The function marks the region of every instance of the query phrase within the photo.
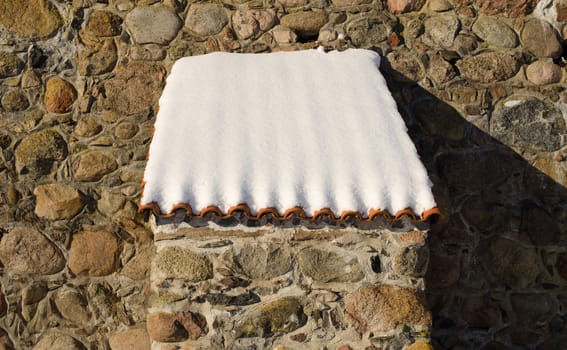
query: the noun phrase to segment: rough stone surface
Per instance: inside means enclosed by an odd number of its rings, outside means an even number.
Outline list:
[[[81,75],[91,76],[104,74],[110,72],[116,65],[118,58],[118,53],[116,45],[112,39],[109,39],[86,48],[80,51],[78,59],[79,61],[78,70]]]
[[[200,36],[207,36],[217,34],[225,27],[228,22],[228,17],[224,9],[220,6],[212,4],[193,4],[190,8],[185,23],[185,27],[194,33]]]
[[[141,112],[153,106],[157,101],[160,95],[164,83],[165,73],[161,66],[142,63],[133,63],[119,68],[116,76],[105,82],[104,86],[106,97],[103,101],[103,106],[110,110],[129,115]]]
[[[453,45],[456,35],[460,28],[460,22],[457,16],[449,13],[427,18],[424,22],[424,31],[423,42],[427,45],[437,48],[449,48]]]
[[[535,279],[540,273],[539,265],[541,261],[533,248],[525,247],[511,240],[504,238],[494,238],[496,239],[484,241],[479,247],[488,253],[483,256],[483,265],[487,274],[488,279],[493,283],[503,283],[508,286],[514,288],[524,288],[534,283]]]
[[[184,279],[193,282],[197,282],[209,279],[213,276],[212,264],[208,258],[203,256],[198,255],[189,250],[178,247],[168,247],[159,251],[154,261],[154,267],[170,278]]]
[[[81,342],[74,338],[70,336],[62,334],[48,334],[50,335],[43,336],[37,344],[33,348],[33,350],[85,350],[84,346]]]
[[[77,325],[86,324],[91,317],[91,315],[88,309],[88,304],[84,296],[74,289],[68,288],[61,288],[55,293],[53,298],[54,304],[58,312],[63,318],[72,322]]]
[[[427,267],[427,263],[429,259],[428,252],[427,248],[417,246],[409,246],[409,247],[402,248],[394,258],[393,267],[396,272],[401,275],[418,276],[422,276],[425,274]]]
[[[557,149],[561,143],[561,134],[565,134],[565,129],[554,127],[555,120],[561,117],[559,111],[547,106],[540,100],[534,97],[514,96],[509,99],[505,102],[498,105],[491,120],[491,128],[493,136],[509,145],[522,145],[539,150],[552,151]],[[515,132],[510,134],[509,129],[515,126]]]
[[[517,36],[513,29],[508,26],[507,24],[493,17],[487,16],[480,16],[472,27],[473,32],[481,39],[490,45],[508,48],[513,48],[517,46],[518,42]]]
[[[328,22],[328,18],[325,12],[321,11],[303,11],[299,12],[296,12],[283,16],[280,20],[281,25],[289,28],[295,32],[300,37],[316,36],[321,28]]]
[[[298,256],[298,263],[302,272],[317,281],[324,282],[355,282],[361,280],[364,276],[361,268],[356,259],[348,256],[344,257],[336,253],[314,248],[309,248],[300,252]]]
[[[29,107],[29,103],[28,99],[25,94],[21,91],[17,90],[10,90],[3,95],[0,101],[1,104],[4,109],[9,112],[17,112],[25,110]]]
[[[480,12],[489,15],[504,16],[502,17],[514,18],[528,15],[535,7],[537,0],[474,0]]]
[[[281,332],[288,333],[300,327],[305,323],[306,319],[300,299],[293,297],[286,297],[271,302],[260,305],[255,308],[245,315],[240,324],[236,328],[236,333],[237,337],[253,337],[255,336],[264,337],[277,332]]]
[[[237,272],[251,278],[266,280],[279,276],[289,271],[291,267],[291,255],[289,250],[284,247],[274,244],[269,244],[264,247],[250,244],[244,246],[238,251],[229,250],[225,255],[224,258],[228,266]]]
[[[455,68],[448,62],[438,55],[436,55],[430,58],[429,65],[427,69],[427,74],[436,84],[441,85],[449,81],[456,76]]]
[[[98,181],[105,175],[117,169],[118,165],[112,155],[97,151],[89,151],[78,156],[74,162],[73,167],[75,178],[79,181]]]
[[[528,66],[526,69],[526,75],[529,81],[537,85],[545,85],[559,83],[562,77],[562,71],[561,67],[555,64],[551,61],[536,61]]]
[[[15,162],[16,170],[20,173],[30,173],[45,174],[50,171],[53,163],[65,159],[67,155],[67,144],[61,135],[53,129],[45,129],[28,135],[22,141],[16,149],[15,153],[16,163]]]
[[[144,328],[131,328],[124,332],[114,334],[109,337],[109,343],[111,350],[120,350],[149,349],[151,346],[151,341],[146,329]]]
[[[24,64],[17,56],[12,54],[8,52],[0,52],[0,79],[17,75],[23,70]]]
[[[425,72],[421,63],[415,56],[411,55],[407,52],[396,51],[389,53],[386,57],[387,63],[391,68],[394,79],[404,82],[415,81],[419,81],[425,77]]]
[[[122,18],[114,13],[106,11],[93,11],[89,16],[85,28],[86,31],[91,33],[96,36],[101,37],[105,37],[116,36],[121,33]]]
[[[268,11],[260,10],[237,10],[232,17],[232,26],[238,38],[242,39],[246,39],[257,36],[257,35],[266,31],[273,27],[275,23],[275,18],[274,14]]]
[[[33,191],[36,201],[35,214],[42,218],[50,220],[59,220],[70,219],[77,215],[82,210],[84,206],[83,198],[77,189],[70,184],[56,183],[54,184],[39,185]]]
[[[357,326],[358,332],[386,332],[398,326],[405,325],[412,327],[419,326],[428,326],[431,322],[431,316],[425,307],[422,298],[414,290],[396,287],[389,285],[372,286],[362,287],[346,296],[346,311],[353,319]]]
[[[182,25],[181,19],[177,16],[173,10],[166,6],[148,6],[146,7],[138,7],[128,13],[125,19],[125,23],[131,34],[135,42],[139,44],[153,43],[160,44],[166,44],[174,39]]]
[[[147,317],[147,330],[151,340],[163,342],[177,342],[189,339],[194,340],[198,339],[206,333],[206,319],[200,314],[193,313],[186,311],[188,312],[168,313],[161,312],[155,313],[149,313]]]
[[[136,124],[128,122],[124,122],[117,125],[114,131],[115,136],[120,139],[129,139],[135,136],[139,129],[139,128]]]
[[[95,118],[86,116],[78,120],[77,124],[74,130],[75,134],[84,137],[90,137],[96,135],[102,131],[102,126]]]
[[[0,26],[20,36],[27,38],[45,38],[51,36],[59,29],[62,24],[61,16],[54,6],[47,0],[5,0],[0,3]]]
[[[563,50],[561,42],[559,40],[557,31],[547,22],[538,19],[534,19],[527,22],[524,27],[521,34],[521,38],[523,46],[538,58],[543,58],[547,57],[552,58],[556,58],[560,56]]]
[[[116,238],[112,233],[105,231],[81,231],[73,235],[69,252],[69,267],[72,272],[77,275],[98,276],[104,276],[113,273],[116,269],[120,247]]]
[[[125,276],[131,279],[136,280],[143,280],[149,277],[151,265],[151,261],[152,261],[155,255],[155,249],[152,247],[146,247],[140,251],[129,261],[125,264],[120,273]]]
[[[425,4],[425,0],[387,0],[386,4],[389,10],[393,13],[397,14],[415,11],[419,11],[423,6]]]
[[[474,56],[470,56],[457,63],[457,66],[465,78],[483,83],[490,83],[496,81],[501,81],[509,79],[517,73],[520,67],[518,60],[514,57],[508,54],[500,52],[486,52]]]
[[[60,250],[44,236],[35,229],[28,227],[18,227],[3,236],[0,242],[0,260],[5,267],[17,273],[24,274],[42,274],[46,275],[53,274],[62,270],[65,265],[65,260]]]
[[[77,91],[71,83],[58,77],[54,77],[47,81],[44,99],[45,106],[48,112],[55,113],[65,113],[70,111],[77,97]]]

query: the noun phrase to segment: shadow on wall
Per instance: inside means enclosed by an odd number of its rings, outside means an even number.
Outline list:
[[[567,337],[567,199],[565,162],[558,151],[564,143],[565,127],[561,113],[556,107],[547,105],[535,96],[517,95],[502,99],[507,94],[496,84],[486,89],[485,100],[465,107],[477,113],[474,117],[463,115],[444,101],[460,97],[468,91],[473,90],[465,85],[440,90],[438,98],[414,83],[400,83],[399,73],[385,67],[385,75],[413,140],[433,182],[437,202],[444,214],[443,218],[433,225],[429,240],[431,254],[426,282],[429,305],[433,314],[433,345],[438,349],[565,349]]]

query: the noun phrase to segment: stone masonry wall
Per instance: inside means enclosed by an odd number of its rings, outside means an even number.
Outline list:
[[[174,336],[199,337],[176,347],[190,349],[206,341],[218,347],[251,348],[325,346],[329,349],[374,349],[428,348],[427,342],[439,349],[561,349],[567,341],[567,180],[565,47],[567,36],[567,2],[558,0],[226,0],[195,2],[174,0],[0,0],[0,349],[146,349],[160,334],[160,325],[174,325]],[[149,218],[137,212],[141,180],[158,100],[173,61],[181,57],[220,50],[255,53],[313,48],[319,44],[331,49],[370,48],[385,56],[382,70],[435,186],[436,199],[444,214],[431,228],[425,245],[420,239],[403,241],[404,234],[341,230],[326,239],[323,232],[292,228],[251,237],[215,233],[168,248],[168,241],[155,238],[149,228]],[[202,277],[185,285],[175,285],[188,277],[159,279],[161,269],[187,275],[187,265],[179,269],[169,264],[178,254],[197,266]],[[278,267],[242,266],[249,255],[278,257]],[[393,293],[407,301],[403,322],[379,300],[397,300]],[[251,337],[218,338],[213,329],[233,329]],[[353,269],[344,276],[330,267],[341,262]],[[175,299],[176,287],[194,299]],[[419,295],[425,289],[427,311]],[[225,323],[210,322],[212,313]],[[361,324],[371,319],[371,331]],[[385,326],[396,332],[382,334]]]

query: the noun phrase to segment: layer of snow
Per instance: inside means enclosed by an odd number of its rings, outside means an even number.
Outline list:
[[[310,217],[318,209],[329,208],[338,216],[344,211],[358,211],[366,217],[370,209],[384,209],[393,214],[409,207],[418,215],[435,206],[427,173],[420,161],[384,79],[379,71],[380,57],[369,50],[350,49],[343,52],[323,52],[316,50],[262,54],[215,53],[179,59],[173,67],[162,96],[144,177],[145,185],[141,204],[158,203],[162,213],[168,213],[178,203],[190,204],[195,215],[208,206],[218,206],[225,214],[230,207],[246,202],[255,216],[259,209],[273,207],[282,214],[289,208],[301,206]]]

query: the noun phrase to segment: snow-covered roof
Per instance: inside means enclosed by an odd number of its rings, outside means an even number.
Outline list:
[[[430,181],[379,70],[380,57],[371,50],[350,49],[342,52],[315,50],[261,54],[216,53],[179,59],[174,65],[161,98],[144,178],[140,209],[152,209],[156,215],[166,216],[183,207],[191,217],[210,213],[222,217],[230,216],[235,211],[244,211],[249,217],[259,217],[268,213],[281,220],[293,214],[314,219],[325,213],[340,220],[354,215],[360,219],[372,219],[377,215],[398,217],[406,214],[422,221],[436,211]]]

